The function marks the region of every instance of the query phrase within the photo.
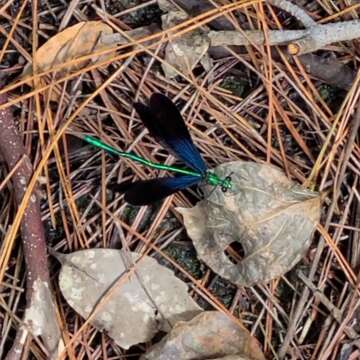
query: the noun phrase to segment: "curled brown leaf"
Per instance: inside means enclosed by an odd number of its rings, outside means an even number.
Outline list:
[[[265,358],[260,349],[257,341],[245,328],[241,327],[221,312],[213,311],[208,311],[200,314],[188,322],[181,322],[177,323],[169,334],[161,341],[153,346],[146,354],[141,357],[141,360],[204,360],[208,359],[237,360],[264,360]]]

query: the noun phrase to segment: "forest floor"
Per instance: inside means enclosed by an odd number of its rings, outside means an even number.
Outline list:
[[[190,289],[190,296],[204,310],[218,310],[242,324],[255,339],[266,359],[360,359],[360,304],[358,271],[360,266],[360,138],[358,133],[360,121],[360,40],[327,42],[305,52],[300,41],[272,45],[267,35],[269,30],[303,30],[311,25],[357,21],[360,15],[360,4],[350,0],[329,1],[325,0],[293,1],[306,15],[284,11],[287,1],[275,1],[279,7],[260,1],[182,0],[177,3],[188,12],[190,20],[165,26],[164,12],[155,1],[75,0],[5,0],[0,2],[0,243],[0,359],[47,359],[57,352],[64,359],[137,359],[159,340],[159,336],[124,351],[105,331],[101,332],[77,313],[64,297],[59,285],[60,263],[49,252],[70,253],[84,249],[104,248],[131,251],[152,257],[173,271]],[[86,134],[99,138],[122,151],[131,151],[153,161],[173,165],[175,159],[146,132],[132,104],[136,101],[146,103],[153,92],[167,94],[181,111],[195,144],[209,167],[239,160],[274,165],[291,181],[319,194],[321,200],[320,217],[297,262],[270,281],[241,286],[216,273],[198,254],[177,207],[193,207],[199,199],[199,193],[192,188],[145,207],[135,207],[124,202],[123,194],[113,191],[111,184],[155,177],[163,173],[106,153],[85,143],[81,137]],[[223,30],[252,31],[264,32],[265,44],[251,38],[245,46],[232,46],[217,35]],[[177,59],[165,49],[168,43],[180,39],[187,41],[183,56]],[[61,31],[79,23],[89,24],[86,32],[78,28],[67,34]],[[29,307],[43,314],[29,322]],[[38,292],[36,279],[40,279],[50,291]],[[245,255],[239,245],[226,252],[237,252],[237,258]],[[284,244],[283,251],[291,256],[293,244]],[[44,303],[35,301],[40,292],[45,297],[52,294]],[[199,31],[199,38],[188,38],[192,31]],[[38,50],[51,39],[56,40],[42,50]],[[201,62],[191,63],[200,52]],[[224,354],[210,358],[227,359]],[[52,330],[54,339],[45,339]],[[189,355],[188,359],[207,359]],[[336,31],[326,36],[336,38]],[[139,35],[132,30],[141,28]]]

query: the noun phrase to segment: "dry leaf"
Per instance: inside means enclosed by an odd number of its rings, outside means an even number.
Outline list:
[[[100,330],[106,330],[108,334],[120,346],[126,349],[135,344],[148,341],[160,330],[169,331],[171,326],[180,320],[190,320],[201,310],[188,294],[186,284],[176,278],[170,270],[160,265],[153,258],[145,256],[135,265],[135,272],[120,285],[111,290],[110,289],[120,277],[124,276],[127,268],[124,264],[124,261],[131,266],[140,255],[136,253],[125,253],[120,250],[106,249],[93,249],[80,251],[66,255],[56,255],[63,264],[59,280],[61,290],[69,305],[83,317],[88,318],[105,293],[110,294],[109,299],[95,314],[92,324]]]
[[[207,54],[210,45],[210,41],[205,31],[201,29],[197,29],[189,33],[170,40],[166,46],[165,51],[165,61],[162,65],[163,70],[167,78],[172,78],[178,75],[178,72],[173,69],[173,67],[185,74],[192,70],[200,61],[206,70],[210,70],[211,62],[210,58]],[[164,30],[172,27],[188,19],[189,17],[185,12],[176,7],[170,2],[166,0],[158,0],[159,7],[163,11],[167,13],[162,16],[162,27]]]
[[[259,347],[257,340],[245,329],[241,327],[225,315],[220,312],[214,311],[208,311],[200,314],[191,320],[187,322],[182,321],[176,324],[170,333],[161,341],[153,346],[147,353],[139,359],[144,360],[204,360],[208,359],[237,360],[264,360],[265,358]]]
[[[102,41],[102,37],[113,34],[112,28],[108,25],[100,21],[90,21],[86,22],[81,22],[66,29],[52,37],[36,51],[35,58],[38,73],[49,70],[56,65],[61,64],[74,59],[110,48],[114,46],[114,42]],[[73,71],[81,68],[92,62],[94,63],[108,59],[114,56],[114,51],[105,55],[92,57],[91,60],[86,60],[63,69],[60,73]],[[22,79],[32,75],[32,65],[28,63],[23,72]]]
[[[41,336],[50,354],[49,359],[57,359],[59,354],[63,351],[64,345],[62,340],[59,326],[56,320],[56,311],[52,295],[47,282],[38,279],[33,283],[32,296],[30,306],[26,309],[24,319],[24,326],[23,330],[26,332],[30,331],[35,336]]]
[[[213,192],[209,198],[200,202],[192,209],[178,208],[184,217],[185,226],[189,235],[193,241],[199,257],[215,272],[235,284],[242,286],[248,286],[269,281],[282,275],[292,268],[302,257],[310,245],[311,238],[315,225],[319,221],[320,213],[320,198],[318,193],[312,192],[292,182],[275,166],[240,161],[223,164],[214,170],[221,178],[232,173],[233,189],[225,194],[219,189]],[[239,263],[234,264],[225,253],[225,249],[233,242],[237,242],[241,244],[244,250],[245,256]]]

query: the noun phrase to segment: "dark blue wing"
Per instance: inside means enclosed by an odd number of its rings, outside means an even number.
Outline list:
[[[140,117],[152,136],[161,144],[165,144],[173,153],[187,165],[201,174],[203,174],[208,170],[198,150],[191,139],[189,132],[179,111],[170,99],[159,93],[154,93],[150,99],[150,106],[148,107],[139,103],[133,104]]]
[[[147,205],[162,199],[178,191],[186,188],[196,184],[201,181],[201,177],[191,176],[180,176],[178,177],[167,177],[135,182],[126,190],[125,195],[125,201],[133,205],[141,206],[142,205]]]

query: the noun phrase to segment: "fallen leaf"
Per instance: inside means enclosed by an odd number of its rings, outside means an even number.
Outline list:
[[[114,46],[114,42],[102,41],[102,37],[113,34],[112,28],[103,22],[99,21],[90,21],[86,22],[81,22],[65,29],[51,38],[38,49],[35,54],[35,60],[38,73],[49,70],[55,66],[86,55],[108,49]],[[86,66],[86,64],[98,62],[108,59],[114,56],[114,51],[100,56],[96,56],[67,67],[58,73],[58,75],[65,72],[71,72]],[[28,64],[23,70],[22,78],[29,77],[32,73],[32,65]]]
[[[181,36],[174,39],[170,39],[165,48],[165,61],[162,65],[162,67],[166,77],[172,78],[178,75],[176,69],[183,73],[188,74],[200,61],[206,70],[209,70],[211,64],[211,60],[207,53],[210,45],[210,41],[205,30],[197,29],[189,33]],[[174,6],[172,3],[166,0],[158,0],[158,4],[161,10],[166,12],[162,17],[162,26],[163,30],[171,28],[176,25],[190,18],[187,13]]]
[[[29,307],[25,309],[24,324],[24,331],[26,332],[30,331],[34,336],[41,336],[50,354],[48,359],[58,359],[58,355],[63,351],[64,345],[62,340],[59,326],[56,320],[56,311],[52,295],[47,282],[38,279],[33,283],[32,296]]]
[[[160,265],[153,258],[145,256],[136,263],[134,273],[119,286],[115,285],[113,291],[111,288],[127,271],[124,261],[130,265],[134,263],[140,255],[136,253],[125,253],[120,250],[106,249],[91,249],[80,251],[66,255],[57,255],[62,265],[59,281],[61,291],[70,306],[84,318],[88,318],[96,306],[105,294],[110,298],[97,310],[91,323],[99,330],[105,330],[112,339],[121,347],[127,349],[133,345],[148,341],[160,330],[167,331],[178,321],[191,319],[202,310],[188,294],[186,284],[174,276],[170,270]]]
[[[259,347],[257,340],[244,328],[240,326],[220,312],[214,311],[208,311],[200,314],[191,320],[187,322],[182,321],[176,324],[169,334],[158,343],[151,347],[147,353],[140,358],[140,360],[205,360],[209,359],[236,360],[264,360],[265,358]]]
[[[237,285],[248,286],[269,281],[282,275],[292,268],[303,256],[310,244],[311,236],[320,216],[320,198],[318,193],[310,191],[294,183],[286,177],[284,173],[272,165],[238,161],[224,164],[215,169],[215,173],[221,177],[225,177],[232,173],[233,189],[225,194],[219,189],[213,192],[208,199],[203,200],[191,209],[179,208],[179,212],[183,215],[185,226],[190,237],[193,241],[199,257],[217,274]],[[236,264],[232,262],[225,252],[229,245],[235,242],[241,244],[245,254],[244,258]]]

